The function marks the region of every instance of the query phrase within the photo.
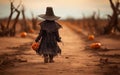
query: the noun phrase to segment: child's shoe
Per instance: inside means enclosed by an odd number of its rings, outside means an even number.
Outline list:
[[[48,63],[48,57],[45,57],[44,59],[44,63]]]

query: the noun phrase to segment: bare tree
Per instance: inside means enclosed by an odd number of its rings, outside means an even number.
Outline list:
[[[20,1],[20,3],[16,8],[13,3],[14,1],[15,0],[12,1],[10,0],[10,11],[11,11],[7,22],[7,26],[5,28],[5,25],[4,27],[2,23],[0,24],[2,32],[1,30],[0,35],[1,36],[6,36],[10,35],[11,36],[15,36],[16,32],[15,29],[16,31],[16,27],[20,13],[21,12],[17,9],[20,7],[21,3]],[[12,17],[12,16],[16,11],[17,15],[11,28],[9,28]]]
[[[21,10],[22,14],[23,20],[21,24],[22,24],[22,31],[29,32],[30,28],[30,27],[27,22],[25,14],[25,9],[23,5],[22,6],[22,12]]]
[[[15,36],[16,32],[17,31],[15,31],[18,20],[20,13],[20,11],[19,10],[15,8],[16,13],[17,11],[17,15],[15,19],[15,20],[11,29],[11,34],[9,35],[14,36]]]
[[[21,3],[21,0],[20,3],[17,7],[16,9],[13,4],[14,0],[12,1],[10,0],[10,14],[8,20],[6,29],[7,28],[9,28],[9,26],[13,13],[20,7]],[[18,10],[17,12],[19,12]]]
[[[109,20],[108,18],[109,21],[108,24],[104,29],[104,34],[110,34],[113,30],[113,32],[118,31],[120,32],[120,29],[118,25],[118,21],[120,13],[120,4],[119,0],[117,0],[114,4],[112,0],[109,0],[111,7],[113,11],[112,17],[111,15],[108,15]]]
[[[33,13],[31,13],[32,15],[32,27],[35,31],[37,28],[37,24],[38,18],[35,18]]]

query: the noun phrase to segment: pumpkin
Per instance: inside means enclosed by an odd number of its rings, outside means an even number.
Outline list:
[[[32,29],[29,30],[30,33],[34,33],[34,30]]]
[[[88,35],[88,39],[90,40],[94,40],[95,36],[94,38],[94,35]]]
[[[27,36],[27,33],[25,32],[21,32],[20,34],[21,38],[22,36],[23,38]]]
[[[32,44],[32,48],[33,50],[37,50],[39,46],[39,43],[36,42]]]
[[[93,43],[89,46],[93,49],[100,49],[101,47],[101,43]]]

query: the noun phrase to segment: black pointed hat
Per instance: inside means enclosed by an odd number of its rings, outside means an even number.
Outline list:
[[[46,14],[42,14],[38,16],[40,17],[47,20],[56,20],[60,18],[60,17],[54,15],[53,8],[51,7],[47,7],[46,10]]]

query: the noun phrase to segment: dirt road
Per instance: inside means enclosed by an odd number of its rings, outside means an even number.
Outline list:
[[[103,71],[102,71],[103,69],[99,66],[100,62],[99,63],[99,58],[98,56],[94,56],[95,54],[88,51],[84,49],[85,47],[85,43],[83,37],[82,37],[74,32],[70,29],[68,27],[64,26],[63,29],[60,30],[60,34],[62,38],[64,44],[63,46],[60,42],[59,44],[62,50],[62,54],[59,56],[55,57],[55,63],[50,63],[44,64],[43,62],[43,58],[38,55],[30,48],[31,44],[32,43],[34,38],[33,39],[29,38],[21,38],[17,37],[16,40],[15,38],[11,38],[11,40],[15,40],[18,41],[17,43],[12,41],[11,46],[5,42],[3,43],[7,45],[5,47],[1,47],[0,49],[6,49],[7,47],[8,52],[13,52],[12,56],[14,54],[14,57],[22,59],[22,61],[20,62],[15,62],[13,66],[9,67],[6,67],[6,69],[1,71],[0,70],[0,75],[105,75]],[[36,35],[33,36],[36,37]],[[3,40],[1,39],[0,39],[1,41]],[[3,53],[5,53],[4,50]],[[9,39],[8,41],[10,42]],[[4,39],[6,39],[5,37]]]

